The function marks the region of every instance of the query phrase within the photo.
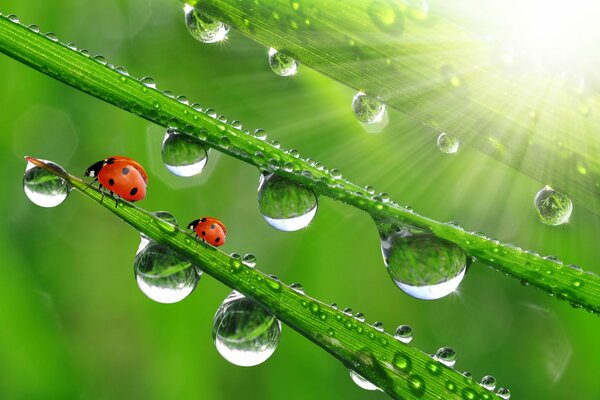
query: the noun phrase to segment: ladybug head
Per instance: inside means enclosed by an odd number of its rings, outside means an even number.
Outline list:
[[[97,162],[92,165],[85,171],[84,176],[88,177],[92,177],[96,178],[98,175],[102,167],[104,166],[105,162],[106,161],[102,160]]]

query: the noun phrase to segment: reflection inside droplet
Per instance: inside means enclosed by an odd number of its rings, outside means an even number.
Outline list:
[[[43,168],[37,166],[28,161],[23,178],[23,188],[25,193],[31,202],[41,207],[54,207],[62,203],[67,197],[70,191],[70,188],[64,179]],[[65,174],[67,173],[62,167],[52,162],[44,160],[38,160]]]

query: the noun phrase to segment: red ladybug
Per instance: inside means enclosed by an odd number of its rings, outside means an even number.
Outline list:
[[[132,202],[141,200],[145,197],[148,177],[142,166],[136,161],[130,158],[122,156],[113,156],[95,163],[86,170],[84,174],[86,176],[93,177],[100,182],[100,188],[105,187],[111,192],[128,201]]]
[[[204,217],[193,221],[188,224],[188,229],[193,229],[198,237],[216,247],[224,245],[227,233],[226,229],[223,223],[216,218],[208,217]]]

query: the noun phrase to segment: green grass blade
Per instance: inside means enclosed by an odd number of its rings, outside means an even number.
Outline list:
[[[598,96],[581,88],[578,80],[538,72],[532,67],[524,71],[511,72],[501,61],[501,49],[483,37],[477,36],[434,14],[434,4],[425,15],[407,4],[420,4],[420,1],[384,0],[337,0],[325,2],[318,0],[202,0],[185,0],[190,4],[196,4],[208,14],[235,28],[255,40],[290,55],[302,63],[355,89],[383,99],[389,106],[414,117],[433,128],[432,135],[444,131],[459,138],[462,142],[526,174],[567,194],[581,206],[600,214],[600,139],[597,132],[600,121],[600,100]]]
[[[321,347],[338,359],[347,367],[351,368],[396,399],[410,398],[479,399],[499,398],[459,372],[442,364],[415,348],[403,343],[363,322],[315,299],[294,290],[258,270],[245,264],[212,246],[204,246],[177,227],[128,202],[119,201],[118,206],[115,199],[102,195],[100,191],[78,178],[58,171],[38,160],[27,157],[29,161],[62,177],[73,187],[90,199],[100,205],[149,238],[172,249],[224,284],[259,302],[270,310],[277,318]]]
[[[464,231],[461,227],[437,221],[416,213],[397,204],[371,195],[362,187],[352,183],[325,169],[320,169],[310,162],[196,110],[187,104],[146,86],[132,76],[126,76],[103,64],[10,20],[6,17],[0,16],[0,51],[72,86],[162,126],[176,127],[203,140],[206,145],[256,166],[260,171],[271,171],[314,190],[317,194],[324,195],[365,211],[374,218],[412,225],[431,232],[441,239],[457,244],[469,254],[507,274],[522,280],[572,304],[600,314],[600,277],[540,256],[477,234]]]

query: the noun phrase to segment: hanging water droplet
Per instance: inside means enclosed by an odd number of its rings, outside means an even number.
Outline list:
[[[267,360],[273,353],[277,347],[281,333],[281,323],[273,315],[252,299],[246,297],[239,293],[234,291],[223,302],[214,316],[212,334],[217,349],[221,356],[233,364],[240,366],[255,366]]]
[[[534,203],[538,217],[545,224],[555,226],[569,222],[573,207],[571,199],[564,194],[553,189],[549,186],[544,186],[536,195],[534,199]]]
[[[379,388],[363,377],[354,371],[350,369],[349,368],[349,373],[351,378],[354,382],[357,385],[361,388],[370,391],[379,390]]]
[[[375,97],[371,97],[359,91],[354,97],[352,103],[352,108],[356,117],[360,122],[370,124],[380,122],[383,118],[386,109],[385,104]]]
[[[443,152],[447,154],[455,154],[458,150],[460,145],[460,141],[456,137],[449,135],[445,133],[441,133],[437,139],[437,145],[439,149]]]
[[[144,247],[141,242],[134,261],[134,271],[137,283],[140,289],[146,296],[155,301],[162,303],[174,303],[182,300],[186,297],[194,290],[202,273],[189,261],[182,258],[175,252],[169,248],[153,241],[149,241]]]
[[[438,299],[452,293],[458,286],[464,277],[469,260],[463,249],[452,243],[444,241],[429,233],[407,226],[401,228],[392,223],[381,221],[377,223],[380,234],[382,254],[389,273],[396,285],[406,293],[416,298],[428,300]]]
[[[286,178],[273,174],[261,174],[258,190],[258,197],[259,209],[265,220],[268,224],[277,229],[283,231],[296,231],[305,227],[311,222],[315,215],[318,207],[317,197],[313,191]]]
[[[433,358],[440,362],[449,367],[453,367],[456,362],[456,352],[452,348],[448,347],[442,347],[437,350]]]
[[[483,387],[488,390],[493,391],[496,387],[496,380],[493,376],[489,375],[485,375],[482,379],[480,383],[482,387]]]
[[[197,138],[193,136],[173,130],[168,130],[163,140],[162,147],[162,156],[163,162],[167,169],[176,176],[189,177],[199,174],[204,168],[208,159],[208,154],[201,141]]]
[[[506,388],[501,388],[496,392],[498,396],[505,400],[506,400],[510,399],[511,395],[510,390]]]
[[[269,65],[273,72],[280,76],[292,76],[296,74],[298,67],[298,62],[292,58],[272,48],[270,48],[268,52]]]
[[[406,325],[401,325],[397,327],[395,334],[395,338],[400,341],[407,344],[411,342],[413,338],[412,334],[413,332],[412,328],[410,326]]]
[[[230,27],[208,16],[198,9],[186,4],[184,7],[185,19],[186,25],[191,35],[197,40],[204,43],[213,43],[225,40]]]
[[[50,172],[43,168],[39,167],[28,161],[23,178],[23,188],[26,195],[31,202],[41,207],[54,207],[62,203],[68,196],[70,189],[65,179]],[[52,162],[44,160],[40,161],[65,174],[67,173],[62,167]]]

